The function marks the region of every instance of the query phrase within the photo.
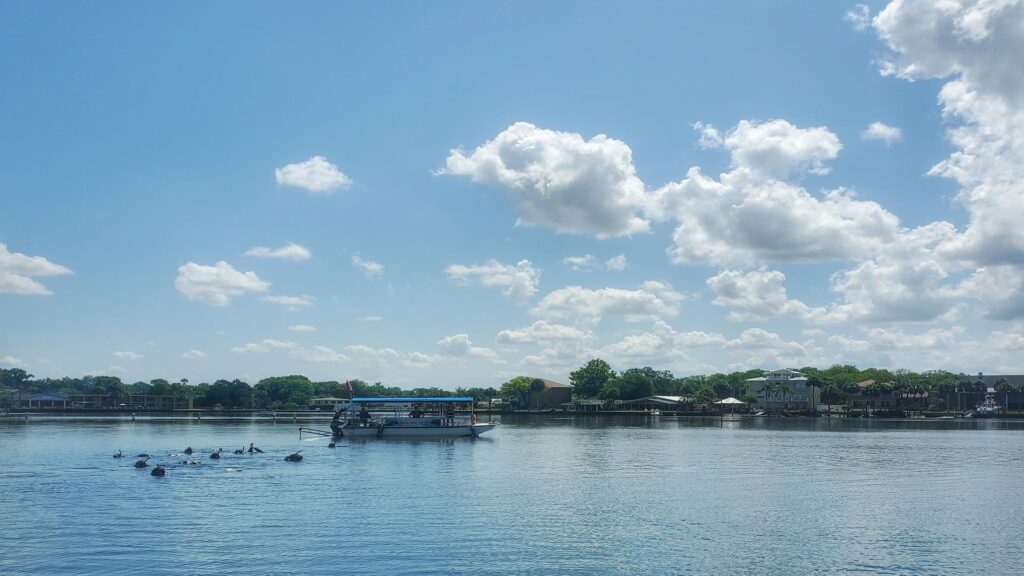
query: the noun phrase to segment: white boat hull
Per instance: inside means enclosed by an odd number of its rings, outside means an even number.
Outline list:
[[[469,437],[476,436],[492,430],[496,427],[498,423],[478,423],[473,425],[455,426],[420,426],[348,427],[339,429],[341,437],[358,438],[436,438]]]

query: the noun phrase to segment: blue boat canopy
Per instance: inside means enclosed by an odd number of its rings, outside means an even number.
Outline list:
[[[351,403],[421,403],[425,402],[442,403],[469,402],[474,402],[474,397],[385,397],[381,398],[352,398]]]

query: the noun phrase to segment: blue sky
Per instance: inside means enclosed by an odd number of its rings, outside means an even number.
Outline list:
[[[1020,370],[1024,243],[1009,222],[1022,211],[1020,167],[1024,128],[1020,66],[1000,64],[1022,44],[1020,2],[990,11],[967,0],[953,10],[910,0],[863,5],[814,2],[748,3],[312,3],[297,7],[265,4],[106,5],[11,2],[0,7],[0,201],[0,364],[47,376],[110,373],[128,380],[187,377],[193,381],[302,372],[319,379],[360,378],[404,385],[494,385],[520,372],[567,380],[568,371],[597,355],[621,368],[649,365],[682,373],[842,362],[897,368],[1008,371]],[[299,259],[248,255],[257,246],[270,252],[294,243]],[[914,19],[927,9],[937,14],[928,27]],[[889,139],[864,136],[875,121]]]

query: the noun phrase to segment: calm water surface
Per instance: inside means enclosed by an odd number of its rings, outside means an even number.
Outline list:
[[[6,574],[745,574],[1024,574],[1024,424],[1005,422],[905,422],[756,419],[724,423],[714,419],[636,418],[505,417],[499,429],[477,440],[429,441],[343,441],[333,450],[323,438],[298,438],[298,424],[256,422],[0,421],[0,573]],[[157,462],[178,463],[186,446],[195,447],[201,466],[171,465],[164,479],[131,468],[134,458],[112,459],[112,451],[153,453]],[[259,456],[227,454],[218,462],[207,459],[211,448],[235,449],[251,442],[267,451]],[[306,459],[300,464],[284,463],[283,456],[301,448]]]

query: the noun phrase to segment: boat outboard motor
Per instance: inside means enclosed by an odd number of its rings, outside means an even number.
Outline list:
[[[148,462],[149,456],[144,459],[137,460],[134,464],[134,468],[143,468],[148,467]]]
[[[284,458],[285,461],[290,462],[301,462],[304,457],[300,454],[301,450],[289,455]]]
[[[158,464],[151,472],[152,476],[160,477],[164,476],[166,472],[162,464]]]

